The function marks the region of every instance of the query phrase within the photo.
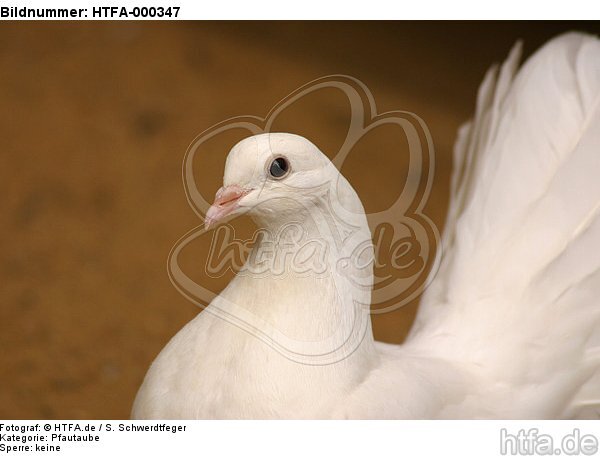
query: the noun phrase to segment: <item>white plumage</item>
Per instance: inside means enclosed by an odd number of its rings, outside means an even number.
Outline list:
[[[402,347],[374,342],[365,306],[370,303],[371,269],[352,264],[346,268],[335,267],[349,254],[371,260],[370,233],[360,200],[348,182],[313,144],[298,136],[283,134],[260,135],[243,140],[229,154],[224,178],[225,192],[208,215],[210,222],[232,212],[247,211],[260,226],[274,232],[291,223],[301,223],[307,240],[314,239],[327,245],[326,272],[298,275],[287,264],[284,275],[256,275],[250,263],[211,304],[212,312],[203,311],[174,337],[155,360],[137,396],[132,415],[136,418],[563,418],[595,416],[600,407],[600,42],[596,37],[570,33],[548,43],[517,72],[520,50],[517,45],[500,69],[491,68],[480,88],[474,120],[460,130],[456,145],[451,201],[443,241],[443,255],[439,272],[424,295],[414,327]],[[282,155],[292,167],[284,178],[272,179],[267,166]],[[243,329],[218,316],[224,312],[253,321]],[[258,254],[269,242],[264,239],[255,248]]]

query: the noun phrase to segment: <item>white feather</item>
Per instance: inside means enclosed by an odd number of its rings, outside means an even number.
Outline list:
[[[573,417],[577,392],[598,367],[591,354],[600,330],[600,179],[600,43],[596,38],[579,34],[569,34],[553,40],[531,58],[513,79],[519,48],[515,48],[496,79],[495,71],[488,74],[480,92],[475,122],[463,128],[456,146],[459,168],[467,168],[466,176],[454,184],[444,243],[444,255],[439,276],[425,296],[409,343],[426,345],[442,357],[475,363],[490,383],[506,389],[506,413],[502,414],[502,397],[488,405],[490,415],[513,417]],[[593,385],[596,400],[600,397],[600,382]]]

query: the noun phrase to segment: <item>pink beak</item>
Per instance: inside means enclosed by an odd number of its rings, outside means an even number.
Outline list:
[[[216,193],[214,202],[207,212],[205,218],[205,228],[208,229],[220,220],[235,211],[239,206],[239,200],[251,191],[242,188],[236,185],[231,185],[229,186],[220,188]]]

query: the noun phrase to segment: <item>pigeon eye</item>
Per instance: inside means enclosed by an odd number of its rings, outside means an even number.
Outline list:
[[[277,157],[279,158],[274,159],[269,166],[269,173],[273,178],[277,179],[281,179],[289,173],[290,167],[289,163],[286,159],[282,157]]]

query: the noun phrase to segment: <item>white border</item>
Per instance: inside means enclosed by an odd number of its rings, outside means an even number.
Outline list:
[[[69,1],[59,0],[55,1],[39,0],[26,2],[22,0],[4,1],[1,6],[37,8],[87,8],[91,11],[92,7],[111,6],[124,7],[130,9],[137,7],[180,6],[180,11],[177,20],[221,20],[225,19],[246,20],[318,20],[325,19],[382,20],[465,19],[469,20],[492,19],[544,19],[561,20],[596,19],[600,18],[600,3],[588,0],[547,0],[543,2],[516,0],[506,0],[489,2],[472,0],[423,0],[411,1],[373,0],[332,0],[328,1],[318,0],[287,1],[279,0],[237,0],[215,1],[177,0],[127,0]],[[94,20],[89,13],[87,20]],[[115,21],[125,18],[114,17]],[[94,18],[98,20],[106,20],[106,18]]]
[[[39,425],[41,434],[48,436],[58,431],[65,435],[98,435],[100,442],[77,442],[59,443],[61,452],[49,453],[64,455],[177,455],[181,454],[287,456],[325,455],[329,456],[402,455],[418,456],[445,455],[476,456],[501,454],[501,429],[515,437],[521,430],[551,437],[555,449],[560,448],[564,438],[578,431],[578,435],[600,437],[597,422],[587,421],[483,421],[230,421],[0,421],[4,425]],[[118,431],[119,425],[130,426],[162,424],[172,426],[187,426],[185,431],[175,433],[154,431],[146,432]],[[542,455],[533,446],[527,451],[520,450],[518,454]],[[92,433],[82,429],[87,425],[96,426]],[[31,450],[27,453],[13,452],[8,454],[37,454]],[[55,425],[64,426],[65,430],[55,431]],[[82,430],[66,429],[78,424]],[[42,430],[45,425],[51,430],[47,432]],[[35,435],[34,431],[20,435]],[[561,456],[569,454],[561,450]]]

